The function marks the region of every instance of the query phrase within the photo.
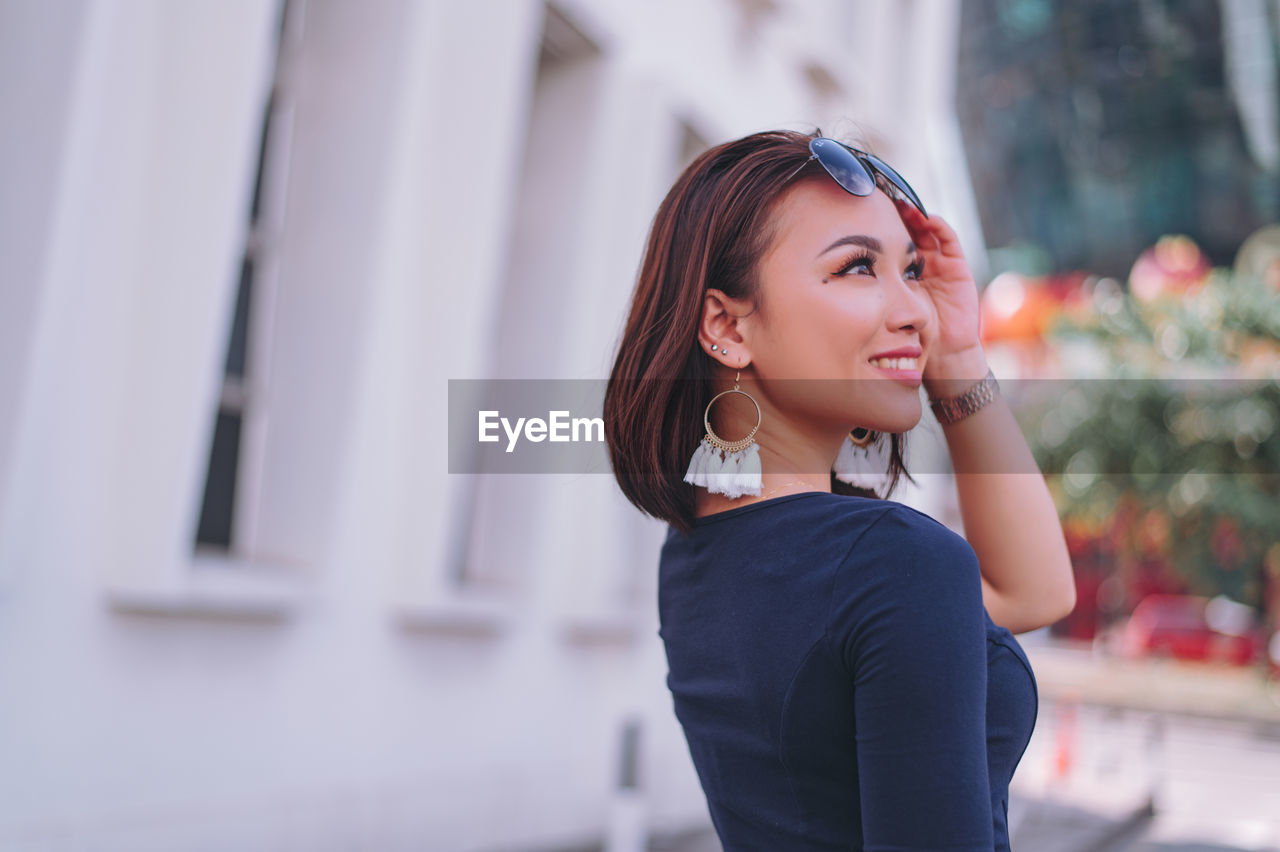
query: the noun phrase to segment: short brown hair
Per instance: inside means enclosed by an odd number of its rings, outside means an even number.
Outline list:
[[[817,161],[808,164],[810,135],[792,131],[771,131],[753,134],[706,150],[684,170],[661,204],[653,222],[628,317],[604,397],[603,420],[613,472],[625,496],[643,512],[688,533],[694,520],[695,492],[682,480],[693,452],[703,435],[703,411],[714,392],[711,359],[698,347],[697,334],[707,288],[719,289],[731,298],[758,298],[760,261],[772,243],[772,212],[796,171],[825,175]],[[889,491],[906,472],[903,462],[904,435],[890,435]],[[878,495],[837,480],[832,474],[832,492],[873,498]]]

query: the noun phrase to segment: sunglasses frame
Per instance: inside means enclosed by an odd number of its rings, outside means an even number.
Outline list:
[[[869,196],[876,188],[874,174],[881,174],[912,204],[928,219],[928,213],[916,193],[899,173],[878,157],[827,137],[816,137],[809,142],[811,156],[789,177],[788,181],[812,160],[817,159],[832,178],[849,193],[859,197]],[[860,184],[851,187],[846,181],[851,174],[855,180],[859,177],[866,182],[865,186]]]

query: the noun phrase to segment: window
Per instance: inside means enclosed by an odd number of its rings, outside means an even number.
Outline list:
[[[216,418],[196,536],[196,547],[238,553],[252,538],[253,507],[260,466],[256,461],[261,448],[263,359],[267,350],[263,338],[270,324],[264,320],[276,284],[277,247],[282,225],[293,109],[287,70],[291,53],[301,38],[305,0],[284,0],[280,6],[276,69],[263,117],[247,234],[225,360],[223,385]]]

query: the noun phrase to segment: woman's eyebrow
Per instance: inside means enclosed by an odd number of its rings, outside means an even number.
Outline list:
[[[819,257],[837,248],[847,245],[859,245],[877,253],[883,253],[883,247],[879,240],[873,237],[865,235],[848,235],[838,239],[821,251],[818,256]],[[908,242],[905,253],[910,254],[916,253],[917,248],[913,242]]]

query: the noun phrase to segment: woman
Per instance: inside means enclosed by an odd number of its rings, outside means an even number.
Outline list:
[[[928,217],[914,192],[886,163],[835,141],[792,132],[759,133],[708,150],[685,170],[658,210],[605,399],[606,436],[618,484],[639,509],[670,524],[659,567],[660,632],[670,668],[667,680],[719,837],[727,850],[1007,849],[1007,786],[1034,727],[1039,698],[1030,665],[1012,635],[1059,620],[1074,607],[1074,582],[1056,512],[1029,451],[989,372],[979,340],[977,290],[953,231],[939,216]],[[967,541],[927,516],[869,490],[866,450],[879,445],[888,457],[880,482],[886,494],[904,473],[901,437],[921,418],[920,384],[934,402],[955,470]]]

